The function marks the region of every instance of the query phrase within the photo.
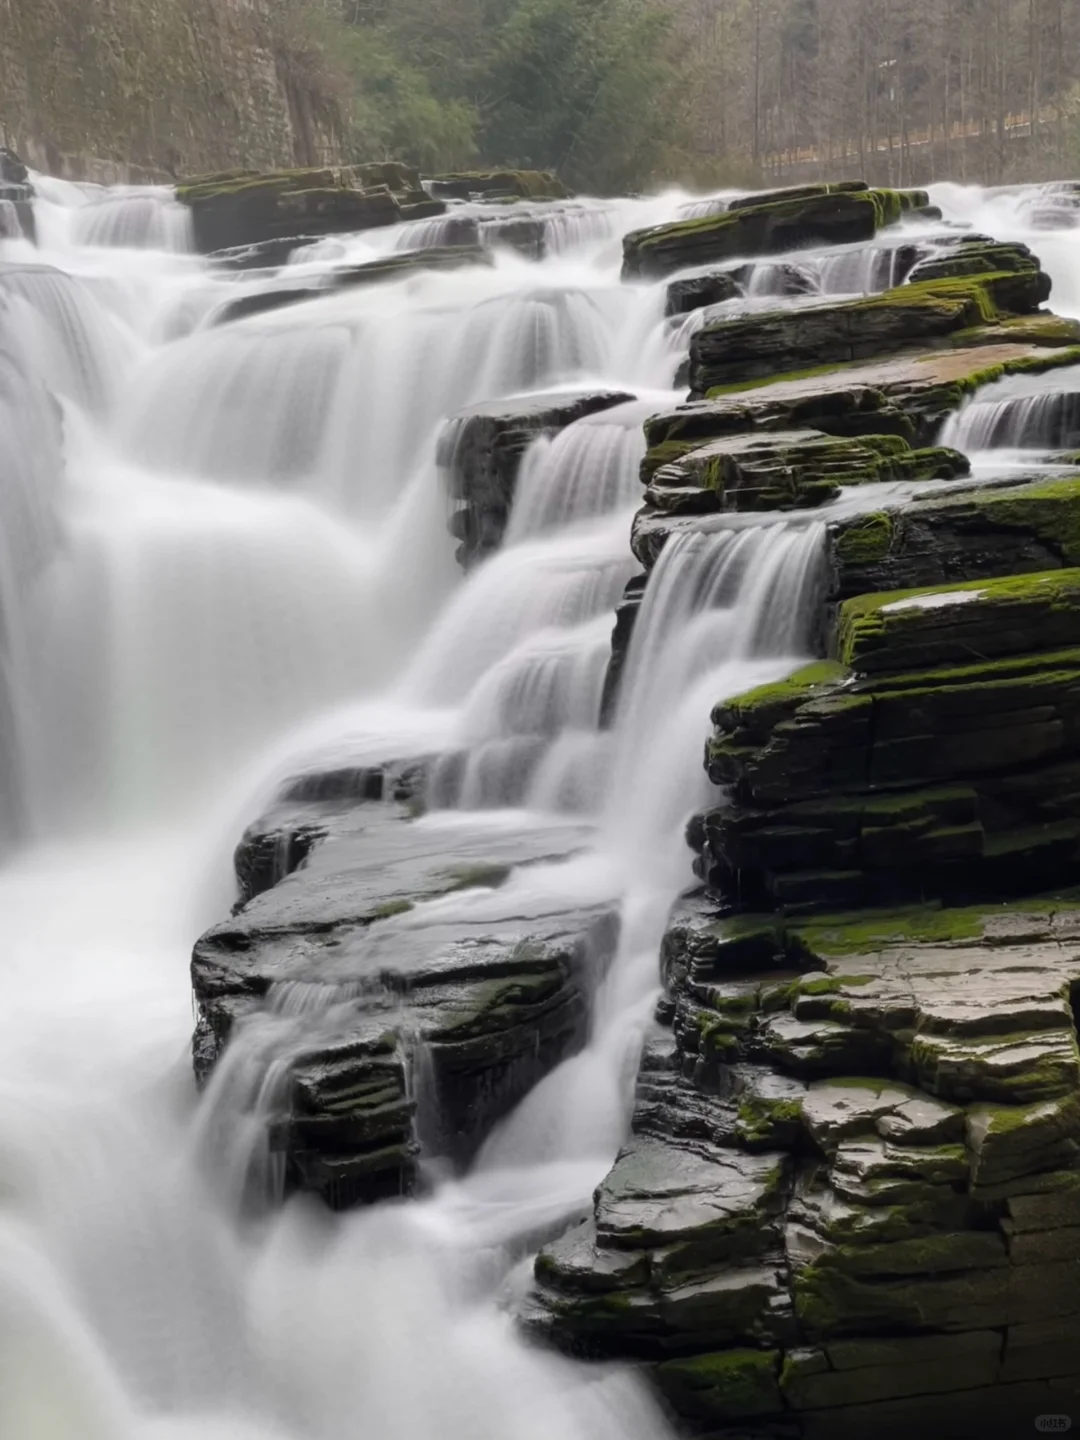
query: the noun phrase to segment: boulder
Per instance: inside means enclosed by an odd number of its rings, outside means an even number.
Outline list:
[[[912,203],[915,192],[871,190],[859,182],[848,185],[815,185],[792,190],[747,196],[732,202],[722,214],[682,220],[634,232],[624,237],[624,279],[655,279],[695,266],[871,240],[879,228],[895,222]]]
[[[428,829],[396,800],[285,800],[246,834],[236,858],[243,900],[232,918],[208,930],[195,947],[191,970],[197,1013],[193,1054],[201,1081],[235,1054],[239,1067],[267,1067],[260,1085],[267,1146],[283,1167],[286,1188],[313,1191],[336,1209],[408,1192],[414,1183],[421,1133],[427,1153],[465,1164],[490,1130],[544,1075],[585,1041],[588,994],[616,942],[616,917],[602,906],[559,914],[495,896],[515,865],[563,856],[583,842],[581,829],[568,826],[517,833],[468,826]],[[493,892],[483,920],[465,919],[444,901],[467,888]],[[373,794],[379,787],[376,769],[361,767],[351,782]],[[401,793],[402,775],[382,774],[382,791]],[[265,1026],[277,1027],[269,1056],[258,1047]]]
[[[420,187],[417,173],[390,162],[377,167],[359,166],[265,172],[237,171],[191,178],[176,186],[176,198],[191,208],[196,248],[204,254],[273,242],[300,242],[306,239],[385,226],[443,213],[445,206],[441,201],[433,201]]]
[[[28,184],[29,179],[29,170],[16,153],[8,148],[0,147],[0,181],[5,185],[13,184],[18,185]]]
[[[932,280],[982,276],[1004,273],[1037,273],[1042,269],[1039,260],[1027,246],[1017,242],[1003,243],[982,235],[961,234],[936,241],[932,246],[927,246],[906,277],[913,283]]]
[[[451,532],[462,542],[457,557],[467,569],[499,546],[509,518],[522,458],[530,443],[539,436],[554,434],[587,415],[594,414],[632,400],[635,396],[624,392],[559,392],[543,395],[522,396],[482,403],[459,414],[447,423],[439,439],[437,458],[451,498],[462,503],[451,519]]]

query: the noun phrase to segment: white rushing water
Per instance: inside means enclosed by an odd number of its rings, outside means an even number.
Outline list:
[[[215,272],[191,254],[185,217],[165,191],[113,192],[39,181],[40,248],[0,239],[0,833],[7,845],[0,894],[0,1437],[22,1440],[404,1440],[661,1440],[667,1424],[627,1373],[579,1367],[523,1345],[499,1299],[541,1236],[582,1208],[625,1133],[636,1054],[656,999],[658,943],[673,899],[690,880],[684,822],[709,795],[699,756],[713,703],[793,667],[806,651],[821,549],[819,521],[730,525],[668,544],[642,601],[613,728],[597,724],[615,606],[636,567],[628,548],[645,416],[668,402],[687,326],[663,320],[664,290],[619,285],[620,234],[678,212],[681,196],[540,210],[547,259],[533,263],[485,235],[495,263],[307,301],[224,326],[207,323],[222,303],[265,282]],[[191,1080],[188,963],[193,939],[233,901],[229,853],[239,831],[299,755],[319,752],[373,760],[437,748],[436,813],[417,825],[502,824],[582,817],[594,838],[577,860],[519,870],[497,897],[482,890],[437,903],[480,921],[494,905],[618,901],[624,918],[619,951],[597,999],[589,1047],[546,1079],[489,1139],[473,1169],[415,1202],[333,1217],[300,1200],[258,1216],[244,1214],[224,1177],[243,1167],[242,1116],[224,1073],[200,1103]],[[529,450],[503,548],[465,580],[457,569],[434,452],[444,419],[473,402],[555,387],[594,385],[639,396]],[[334,241],[294,257],[288,284],[336,263],[447,240],[438,223]],[[819,291],[887,284],[893,259],[875,248],[810,262]],[[285,1009],[236,1036],[259,1077],[304,1018]]]

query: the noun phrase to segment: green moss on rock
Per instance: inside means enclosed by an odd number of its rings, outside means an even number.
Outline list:
[[[682,1415],[715,1424],[779,1414],[784,1408],[778,1384],[781,1357],[778,1351],[739,1349],[709,1353],[665,1362],[656,1368],[655,1375],[660,1389]]]

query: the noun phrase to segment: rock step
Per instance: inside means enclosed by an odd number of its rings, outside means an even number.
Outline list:
[[[923,193],[821,185],[751,197],[733,202],[724,213],[635,231],[624,238],[623,279],[656,279],[685,268],[726,260],[792,252],[825,246],[870,241],[879,228],[896,222],[908,208],[927,202]]]

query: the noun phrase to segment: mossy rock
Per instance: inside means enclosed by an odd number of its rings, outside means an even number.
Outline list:
[[[680,1415],[712,1424],[718,1424],[779,1414],[785,1409],[779,1387],[780,1353],[775,1351],[736,1349],[668,1361],[656,1367],[655,1378],[660,1390]]]
[[[974,656],[987,660],[1031,653],[1032,649],[1051,651],[1080,645],[1080,568],[963,582],[950,587],[932,587],[852,598],[841,607],[837,627],[837,649],[840,662],[863,675],[970,663]]]
[[[368,167],[332,167],[256,172],[243,171],[196,177],[176,186],[177,199],[191,208],[196,248],[204,254],[292,239],[302,239],[398,224],[403,217],[402,205],[418,200],[415,189],[395,190],[388,181],[412,185],[412,171],[389,163],[372,172]],[[432,204],[419,192],[427,212]],[[438,201],[433,213],[440,213],[445,207]],[[374,184],[363,186],[365,173]]]
[[[772,195],[744,197],[722,214],[686,220],[631,233],[625,237],[623,277],[627,279],[653,279],[693,266],[726,260],[784,253],[832,245],[870,241],[878,229],[899,219],[905,206],[898,192],[823,186]]]
[[[841,601],[858,595],[925,588],[1080,565],[1080,480],[1080,476],[1034,480],[1003,487],[966,488],[958,495],[922,495],[893,509],[845,520],[830,527],[828,544],[833,596]]]
[[[722,439],[705,446],[684,449],[679,441],[666,444],[682,453],[653,469],[659,452],[650,452],[642,469],[651,474],[645,498],[654,509],[666,514],[706,514],[721,511],[765,511],[814,508],[837,498],[844,487],[904,480],[954,479],[969,472],[966,457],[945,448],[912,449],[903,437],[889,434],[847,438],[810,431],[772,431]]]
[[[946,344],[953,335],[962,334],[970,341],[974,331],[1015,314],[1025,315],[1036,310],[1050,294],[1050,277],[1037,269],[984,273],[968,277],[922,280],[877,295],[790,310],[736,317],[703,327],[692,337],[690,379],[692,392],[701,396],[725,385],[801,371],[805,367],[851,363],[911,348]]]

